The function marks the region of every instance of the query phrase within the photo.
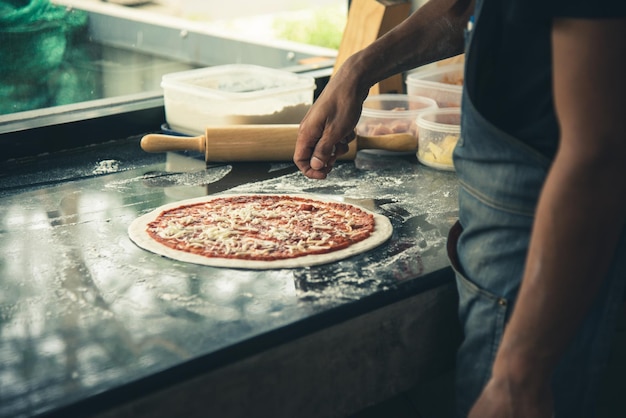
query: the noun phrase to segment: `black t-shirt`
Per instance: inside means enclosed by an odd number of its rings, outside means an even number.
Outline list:
[[[553,104],[551,66],[551,20],[556,17],[593,18],[621,17],[626,16],[626,0],[483,0],[482,11],[475,23],[472,43],[469,47],[466,65],[466,83],[469,95],[479,112],[493,124],[528,144],[548,157],[553,157],[557,149],[559,130]]]

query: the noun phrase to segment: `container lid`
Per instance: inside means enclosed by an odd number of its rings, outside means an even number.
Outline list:
[[[439,66],[435,68],[427,69],[417,70],[408,74],[406,78],[406,84],[413,86],[417,84],[428,85],[433,85],[439,88],[444,86],[452,90],[462,90],[462,85],[454,83],[460,78],[462,80],[464,73],[464,63]]]
[[[442,108],[440,109],[428,110],[420,114],[417,119],[417,123],[418,127],[440,132],[451,133],[460,133],[461,109],[459,108]]]
[[[165,89],[172,89],[186,92],[198,96],[218,97],[230,100],[245,99],[245,100],[298,90],[315,88],[315,81],[313,77],[300,75],[287,71],[248,64],[230,64],[167,74],[162,77],[161,87]]]

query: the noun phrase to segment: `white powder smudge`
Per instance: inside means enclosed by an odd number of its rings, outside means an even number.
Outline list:
[[[116,160],[103,160],[98,162],[94,168],[92,172],[94,175],[107,174],[116,172],[119,170],[120,162]]]

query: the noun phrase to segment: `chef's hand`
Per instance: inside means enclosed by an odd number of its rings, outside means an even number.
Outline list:
[[[333,165],[338,157],[348,152],[348,144],[355,139],[354,129],[360,116],[363,102],[369,91],[369,85],[362,85],[355,69],[347,62],[336,72],[300,124],[294,156],[294,162],[304,175],[313,179],[324,179],[332,169]]]
[[[534,384],[532,378],[522,384],[514,383],[509,380],[492,377],[469,413],[468,418],[553,418],[553,400],[548,382]]]

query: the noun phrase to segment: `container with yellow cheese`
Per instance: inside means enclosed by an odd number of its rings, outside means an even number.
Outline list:
[[[454,167],[452,159],[452,154],[460,135],[460,108],[444,108],[425,111],[419,115],[417,121],[419,142],[417,156],[418,160],[423,164],[438,169],[453,171]]]

